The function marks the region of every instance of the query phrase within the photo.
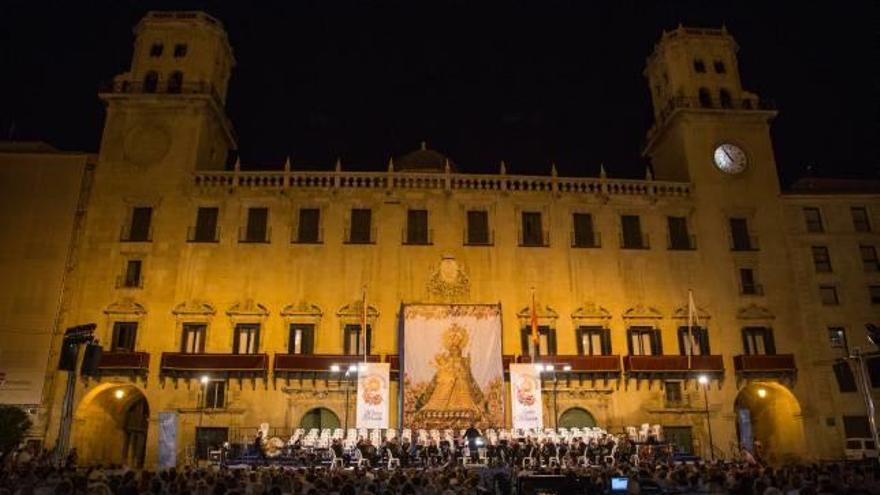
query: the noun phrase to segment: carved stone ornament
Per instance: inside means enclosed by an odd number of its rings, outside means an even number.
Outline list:
[[[251,299],[247,299],[245,300],[234,304],[227,310],[226,314],[231,317],[265,317],[269,315],[269,311],[264,305],[256,303]]]
[[[773,320],[775,317],[771,311],[765,307],[756,305],[754,303],[742,308],[737,311],[737,318],[747,320]]]
[[[215,308],[210,304],[206,302],[195,300],[188,300],[175,306],[171,313],[177,316],[212,316],[216,314]]]
[[[469,296],[470,290],[470,281],[468,276],[461,264],[452,256],[446,255],[432,268],[427,284],[427,290],[430,300],[442,302],[458,302],[466,300]]]
[[[553,320],[558,319],[558,313],[549,306],[541,304],[540,301],[536,301],[535,304],[536,313],[539,320]],[[531,318],[531,310],[530,306],[526,306],[517,312],[517,316],[518,318],[527,320]]]
[[[110,315],[110,314],[117,315],[133,315],[140,316],[145,315],[147,311],[143,305],[137,302],[133,298],[127,297],[108,305],[104,310],[104,313]]]
[[[572,318],[578,320],[608,320],[612,317],[609,311],[593,302],[586,302],[584,305],[577,309],[572,314]]]
[[[355,319],[359,321],[362,317],[363,313],[363,301],[358,300],[340,308],[337,312],[337,317],[345,319]],[[373,306],[368,304],[367,309],[367,319],[372,320],[379,316],[378,310]]]
[[[289,304],[284,307],[281,312],[281,316],[287,318],[303,318],[318,319],[322,317],[323,313],[319,306],[303,301],[300,302]]]
[[[677,308],[673,313],[672,318],[681,319],[686,319],[689,317],[688,313],[689,309],[687,303]],[[696,306],[695,309],[695,314],[696,318],[702,321],[710,319],[711,317],[707,311],[703,308]]]
[[[622,316],[625,319],[662,319],[662,314],[655,308],[646,306],[639,304],[626,310]]]

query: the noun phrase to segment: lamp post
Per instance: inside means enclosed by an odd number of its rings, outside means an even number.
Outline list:
[[[345,395],[344,418],[344,429],[348,431],[349,409],[349,398],[350,382],[357,373],[358,369],[357,365],[351,364],[346,369],[343,376],[344,389]],[[341,365],[333,364],[330,368],[331,373],[338,373],[342,371]]]
[[[553,403],[553,425],[554,429],[558,428],[558,390],[557,386],[558,382],[557,370],[555,364],[537,364],[536,366],[539,371],[549,373],[551,377],[553,385],[552,395]],[[562,365],[562,371],[569,372],[571,369],[571,365]]]
[[[202,425],[202,420],[205,407],[207,400],[206,396],[207,390],[207,386],[209,382],[209,375],[202,375],[200,378],[200,395],[201,397],[199,403],[199,419],[198,426],[201,427]]]
[[[713,441],[709,409],[708,395],[709,379],[707,375],[699,375],[698,380],[699,384],[703,386],[704,395],[705,409],[704,409],[706,418],[710,453],[710,457],[713,462],[715,460],[714,451],[714,445]]]

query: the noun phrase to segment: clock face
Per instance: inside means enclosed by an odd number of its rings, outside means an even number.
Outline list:
[[[715,149],[713,158],[716,166],[723,172],[730,174],[737,174],[742,172],[746,169],[748,162],[747,157],[744,151],[736,145],[726,143],[720,145]]]

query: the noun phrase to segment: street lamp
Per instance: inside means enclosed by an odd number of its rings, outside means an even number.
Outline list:
[[[702,385],[704,393],[705,411],[707,426],[709,443],[710,453],[710,457],[713,462],[715,460],[714,451],[714,446],[710,418],[708,396],[709,380],[708,375],[702,374],[698,376],[698,384]]]
[[[125,395],[125,392],[121,387],[114,392],[115,399],[119,400],[123,399]]]
[[[344,374],[345,392],[344,422],[344,429],[348,431],[349,405],[349,400],[350,380],[352,380],[354,375],[356,375],[358,371],[358,366],[354,364],[350,364],[347,368]],[[338,373],[342,371],[342,367],[337,364],[330,365],[330,371],[333,373]]]

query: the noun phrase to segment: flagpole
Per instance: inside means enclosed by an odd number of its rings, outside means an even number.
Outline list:
[[[362,345],[364,362],[367,363],[367,330],[367,316],[368,312],[367,305],[367,289],[366,284],[362,288],[362,326],[361,341]]]
[[[531,287],[530,321],[531,331],[531,354],[533,364],[537,359],[537,355],[539,346],[538,325],[535,298],[535,288]]]
[[[693,347],[693,336],[694,314],[695,309],[694,306],[693,291],[688,288],[688,328],[687,332],[688,354],[688,369],[692,369]]]

